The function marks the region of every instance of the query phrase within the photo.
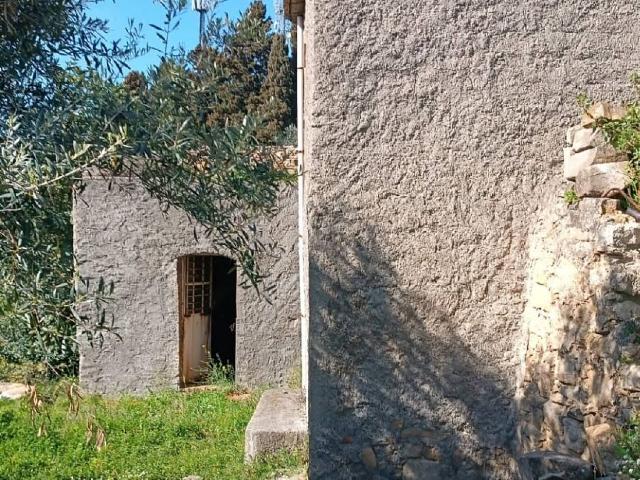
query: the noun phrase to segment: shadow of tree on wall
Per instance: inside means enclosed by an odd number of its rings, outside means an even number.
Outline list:
[[[484,359],[474,355],[456,331],[451,316],[439,308],[437,299],[403,288],[397,273],[378,242],[375,228],[368,226],[355,238],[332,238],[328,243],[316,238],[310,261],[310,443],[311,479],[399,478],[401,470],[432,470],[433,477],[414,478],[513,479],[515,426],[512,386],[492,370]],[[323,256],[312,255],[320,250]]]

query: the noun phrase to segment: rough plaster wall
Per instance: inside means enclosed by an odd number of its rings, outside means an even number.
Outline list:
[[[194,239],[194,226],[183,213],[171,209],[165,216],[157,202],[138,185],[124,179],[117,179],[111,189],[105,179],[88,180],[85,189],[76,201],[74,211],[74,240],[80,276],[93,279],[93,285],[101,276],[107,282],[114,282],[113,300],[107,307],[108,314],[113,316],[121,342],[112,335],[107,335],[103,346],[91,348],[85,340],[81,342],[80,380],[83,387],[93,392],[106,393],[130,392],[145,393],[150,389],[175,388],[179,385],[179,339],[177,273],[177,258],[190,254],[224,254],[201,233]],[[236,381],[241,385],[284,384],[294,369],[299,368],[300,352],[296,215],[296,189],[289,189],[282,195],[280,212],[271,220],[261,222],[258,227],[264,242],[276,242],[278,246],[271,257],[261,259],[261,263],[270,274],[262,287],[275,286],[275,290],[262,296],[252,289],[237,288],[236,359]]]
[[[313,82],[307,120],[307,151],[310,285],[310,443],[311,479],[392,477],[403,472],[406,478],[512,478],[515,423],[513,406],[530,218],[558,188],[564,128],[576,114],[575,95],[584,90],[602,99],[625,96],[628,73],[639,64],[637,2],[581,0],[529,1],[486,0],[401,2],[393,0],[360,0],[341,2],[307,1],[306,12],[308,78]],[[432,477],[410,477],[416,471],[434,472]]]

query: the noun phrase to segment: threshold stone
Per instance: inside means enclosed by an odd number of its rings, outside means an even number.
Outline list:
[[[245,462],[249,463],[262,455],[275,453],[282,450],[294,450],[304,446],[307,435],[307,424],[305,402],[305,397],[301,390],[279,389],[266,390],[261,398],[245,432]]]

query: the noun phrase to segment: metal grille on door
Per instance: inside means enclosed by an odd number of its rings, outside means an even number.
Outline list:
[[[184,300],[184,315],[187,316],[194,314],[207,314],[210,312],[211,298],[211,262],[209,257],[199,256],[191,256],[187,258],[186,265]]]

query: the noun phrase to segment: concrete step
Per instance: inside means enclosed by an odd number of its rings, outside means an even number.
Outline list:
[[[307,421],[304,395],[302,391],[278,388],[265,391],[258,404],[255,412],[245,432],[245,462],[249,463],[260,456],[276,453],[281,450],[293,450],[304,447],[307,436]]]
[[[19,383],[4,383],[0,382],[0,399],[13,400],[17,400],[29,394],[29,386]]]

